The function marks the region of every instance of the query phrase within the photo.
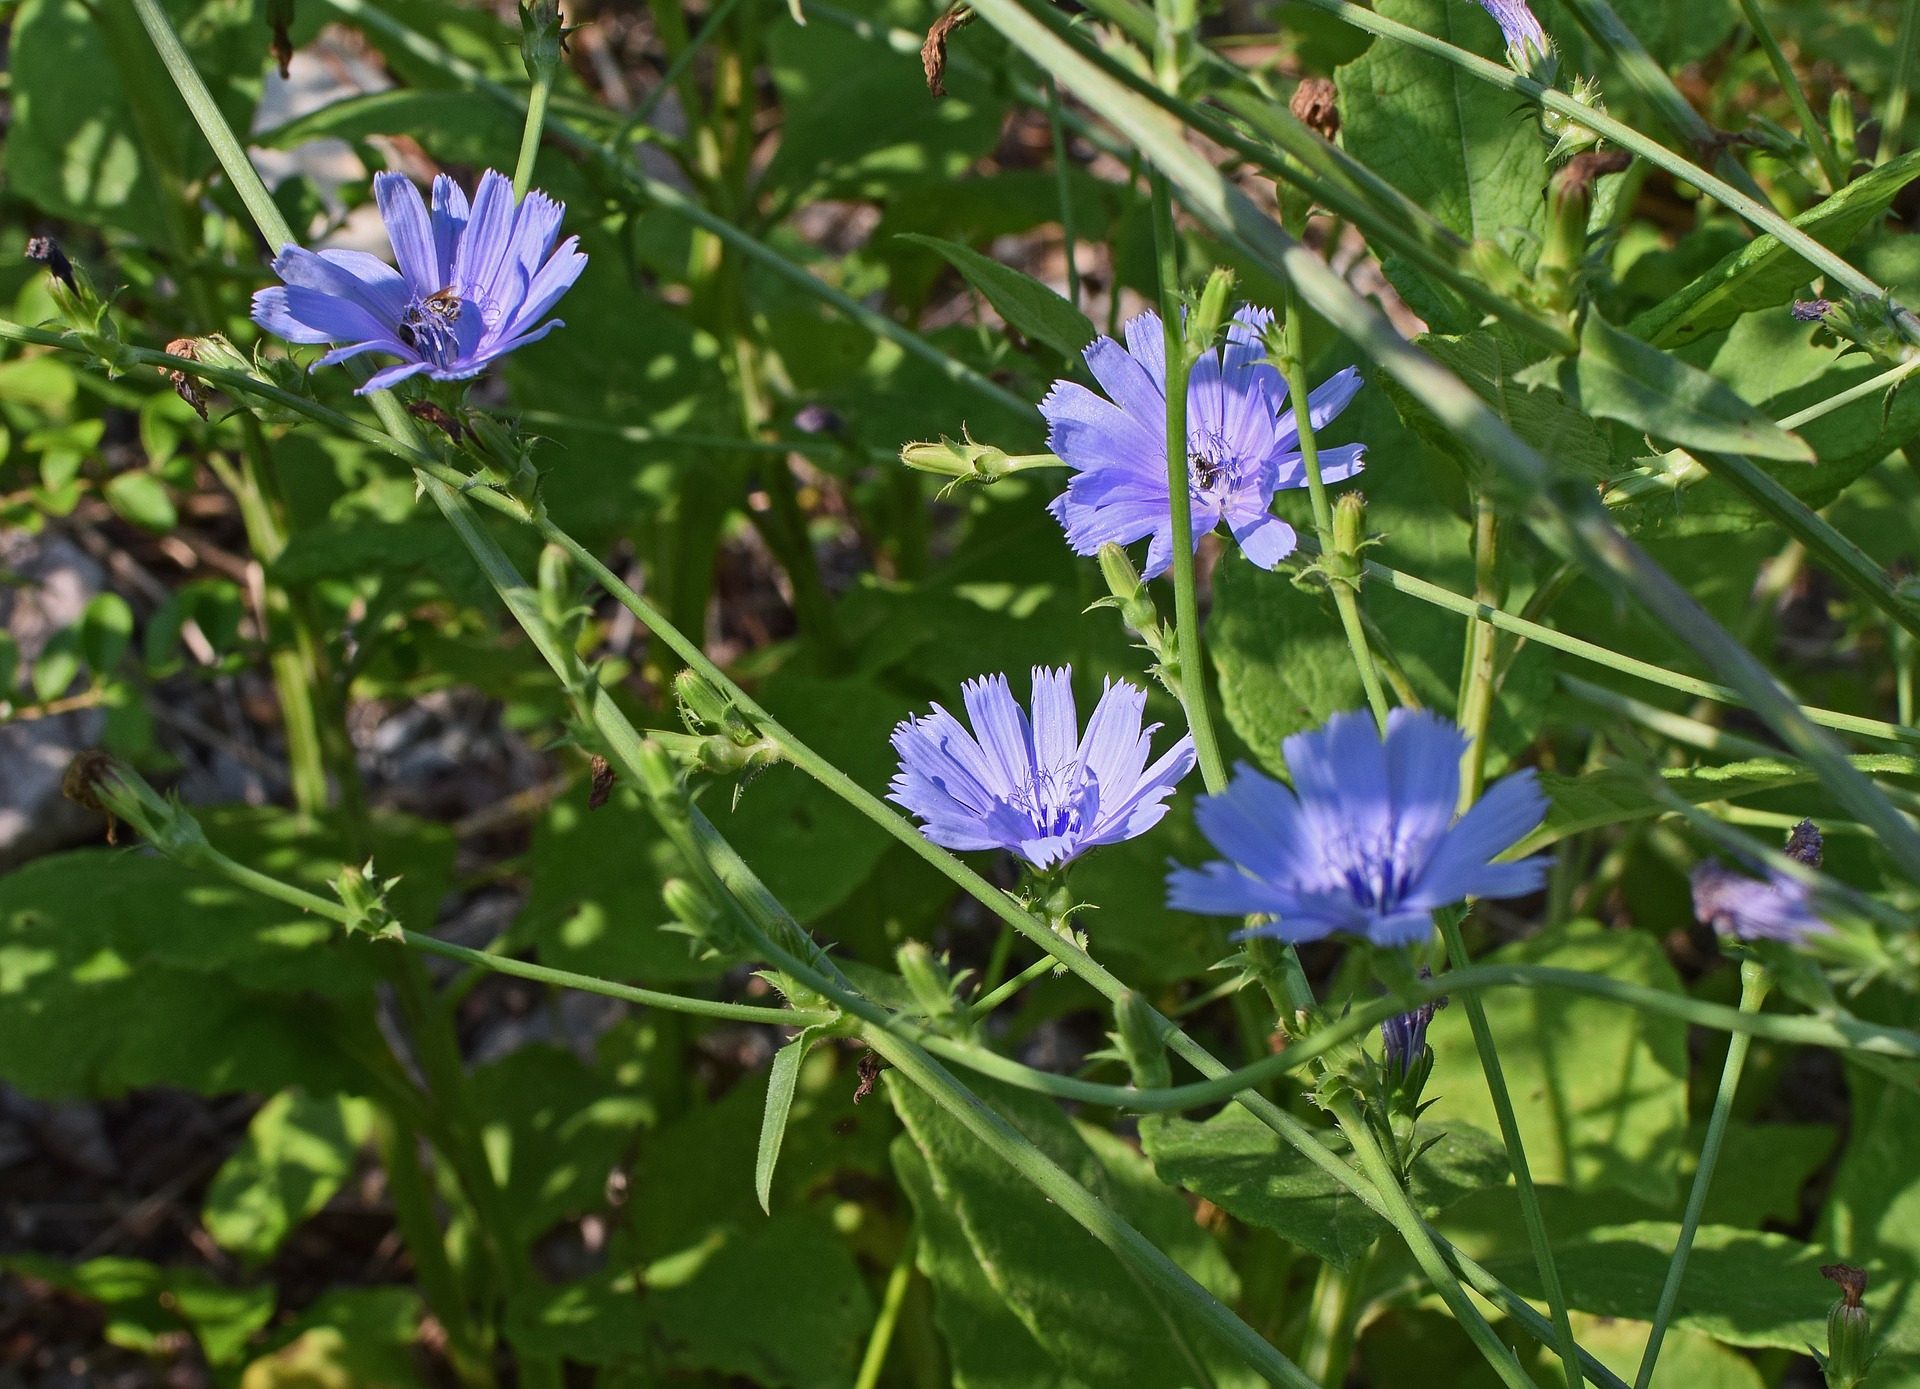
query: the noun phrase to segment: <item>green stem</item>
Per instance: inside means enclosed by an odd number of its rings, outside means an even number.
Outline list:
[[[1011,979],[1006,981],[970,1005],[970,1013],[976,1018],[984,1018],[1030,983],[1058,967],[1058,963],[1052,956],[1043,956]]]
[[[1568,1389],[1581,1389],[1579,1348],[1571,1326],[1568,1301],[1560,1279],[1516,1115],[1484,1004],[1477,992],[1464,995],[1464,1005],[1508,1157],[1528,1237],[1550,1313]],[[1456,909],[1435,912],[1435,921],[1442,934],[1452,970],[1464,970],[1470,963]]]
[[[1196,588],[1187,415],[1188,381],[1194,358],[1188,346],[1179,291],[1178,250],[1168,185],[1156,172],[1151,181],[1154,234],[1165,359],[1166,451],[1172,538],[1171,575],[1175,591],[1176,646],[1181,673],[1180,690],[1205,787],[1212,794],[1226,787],[1226,771],[1209,713]]]
[[[1462,814],[1478,799],[1484,782],[1488,733],[1495,700],[1498,643],[1493,625],[1476,620],[1469,622],[1462,676],[1464,689],[1458,702],[1460,727],[1470,741],[1462,758],[1458,809]],[[1499,609],[1503,598],[1498,551],[1500,516],[1484,486],[1475,493],[1474,553],[1476,582],[1475,602],[1482,607]]]
[[[912,1276],[919,1242],[919,1232],[917,1225],[909,1231],[889,1276],[857,1375],[853,1389],[876,1389],[886,1362],[893,1336]]]
[[[1726,1131],[1750,1043],[1749,1035],[1735,1032],[1730,1043],[1675,1250],[1664,1283],[1635,1383],[1635,1389],[1649,1389],[1663,1340],[1676,1303]],[[1772,982],[1768,969],[1758,961],[1750,959],[1742,962],[1740,1011],[1758,1014]]]
[[[1920,54],[1920,0],[1905,0],[1896,42],[1894,72],[1882,119],[1882,138],[1876,157],[1876,164],[1884,163],[1899,153],[1902,146],[1908,107],[1912,90],[1916,56]]]
[[[695,57],[717,33],[741,0],[720,0],[719,4],[713,7],[692,39],[675,54],[659,82],[634,111],[613,143],[614,150],[624,149],[634,129],[645,123],[668,92],[674,89]]]
[[[535,75],[527,97],[527,108],[521,143],[513,177],[513,185],[516,202],[524,198],[530,189],[555,75],[551,69],[543,69]]]
[[[1376,1246],[1356,1258],[1346,1270],[1324,1263],[1316,1276],[1308,1318],[1307,1334],[1300,1355],[1301,1368],[1318,1384],[1335,1387],[1344,1383],[1353,1347],[1360,1304],[1359,1295]]]
[[[1825,129],[1815,117],[1798,76],[1788,61],[1756,0],[1740,0],[1742,10],[1773,70],[1777,81],[1788,97],[1807,143],[1814,153],[1827,182],[1829,192],[1837,192],[1846,185],[1848,172],[1841,164]]]
[[[1297,296],[1289,285],[1285,305],[1285,333],[1286,353],[1283,365],[1319,543],[1324,556],[1336,554],[1332,509],[1323,480],[1311,407],[1311,386],[1304,359],[1304,319]],[[1336,577],[1330,583],[1336,608],[1369,705],[1383,738],[1388,724],[1389,706],[1363,625],[1357,594],[1350,584]]]
[[[1359,1161],[1362,1170],[1379,1196],[1386,1216],[1401,1234],[1421,1271],[1445,1302],[1450,1312],[1502,1381],[1512,1389],[1537,1389],[1512,1352],[1494,1331],[1447,1264],[1401,1184],[1400,1179],[1349,1095],[1342,1093],[1325,1101]]]
[[[1070,303],[1078,310],[1081,300],[1081,282],[1076,260],[1076,235],[1071,174],[1072,167],[1068,157],[1067,133],[1057,85],[1050,76],[1043,78],[1043,88],[1046,94],[1051,138],[1053,163],[1060,207],[1065,263]]]
[[[1898,365],[1884,372],[1778,421],[1779,428],[1791,432],[1856,401],[1893,388],[1920,369],[1920,357]],[[1920,0],[1915,0],[1915,6],[1920,9]]]

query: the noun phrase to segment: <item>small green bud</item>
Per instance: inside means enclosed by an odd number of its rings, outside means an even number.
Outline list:
[[[1542,129],[1555,142],[1549,153],[1549,160],[1565,159],[1595,148],[1604,140],[1600,134],[1576,118],[1554,111],[1542,111]],[[1568,95],[1577,103],[1603,116],[1606,112],[1597,81],[1590,77],[1582,77],[1576,81]]]
[[[558,69],[563,52],[565,35],[558,0],[534,0],[518,7],[522,28],[521,52],[525,69],[531,81],[550,80]]]
[[[565,625],[571,605],[572,589],[572,573],[571,558],[565,549],[556,544],[549,543],[543,547],[538,560],[538,588],[542,613],[548,623],[557,628]]]
[[[1832,142],[1842,168],[1850,170],[1858,157],[1857,126],[1852,94],[1844,89],[1836,89],[1832,95],[1829,116],[1829,129]]]
[[[917,941],[907,941],[896,953],[896,965],[913,998],[920,1013],[931,1020],[951,1017],[955,1011],[952,980],[945,961],[935,956],[927,946]]]
[[[675,679],[675,688],[682,721],[691,732],[719,735],[741,748],[751,747],[763,741],[758,730],[732,700],[702,674],[686,668]]]
[[[911,442],[902,447],[900,455],[902,463],[916,470],[954,479],[993,483],[1012,472],[1009,454],[997,447],[972,441],[963,429],[963,440],[956,441],[944,436],[937,442]]]
[[[742,945],[735,922],[716,906],[699,886],[680,878],[671,878],[662,885],[661,895],[663,903],[673,918],[672,922],[663,924],[662,929],[686,935],[712,955],[731,956],[741,953]]]
[[[1210,275],[1187,326],[1189,353],[1196,356],[1212,348],[1226,320],[1229,299],[1235,283],[1234,271],[1217,267]]]
[[[1828,1346],[1826,1354],[1819,1359],[1829,1389],[1853,1389],[1865,1381],[1877,1353],[1872,1344],[1871,1316],[1861,1303],[1869,1279],[1865,1270],[1841,1264],[1821,1266],[1821,1274],[1841,1287],[1842,1297],[1831,1308],[1828,1318]]]
[[[131,767],[108,754],[95,751],[82,754],[71,763],[62,779],[62,791],[68,798],[107,815],[110,821],[124,821],[164,855],[190,865],[198,862],[209,846],[198,820],[174,797],[161,795]]]
[[[1122,546],[1115,542],[1108,542],[1102,545],[1098,553],[1098,562],[1113,599],[1127,628],[1137,634],[1156,633],[1159,626],[1158,614],[1147,585],[1141,578]]]
[[[346,924],[348,932],[378,939],[402,939],[402,929],[392,916],[386,901],[387,892],[400,880],[396,877],[383,882],[374,875],[372,859],[363,866],[344,865],[330,885],[352,917]]]
[[[1171,1070],[1166,1054],[1161,1022],[1143,996],[1129,989],[1114,1002],[1117,1028],[1112,1038],[1129,1064],[1134,1086],[1138,1088],[1167,1088],[1171,1083]]]

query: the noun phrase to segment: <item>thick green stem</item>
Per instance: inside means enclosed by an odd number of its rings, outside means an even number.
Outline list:
[[[1371,1248],[1344,1270],[1324,1263],[1316,1276],[1308,1318],[1307,1334],[1300,1354],[1301,1368],[1317,1383],[1324,1386],[1343,1385],[1353,1348],[1360,1305],[1359,1294],[1374,1253]]]
[[[1875,162],[1881,164],[1896,156],[1903,146],[1904,131],[1911,94],[1916,60],[1920,55],[1920,0],[1905,0],[1896,42],[1894,71],[1881,123],[1882,135]]]
[[[1176,646],[1180,668],[1180,691],[1207,791],[1218,794],[1227,785],[1225,768],[1209,712],[1196,587],[1187,414],[1188,383],[1193,357],[1188,346],[1179,292],[1178,249],[1167,183],[1157,173],[1152,178],[1153,215],[1165,359],[1166,427],[1165,439],[1172,536],[1171,573],[1175,591]]]
[[[1798,76],[1788,61],[1756,0],[1739,0],[1742,10],[1773,70],[1777,82],[1787,95],[1802,129],[1804,139],[1813,151],[1828,184],[1828,191],[1837,192],[1846,185],[1848,172],[1842,165],[1825,129],[1814,115]]]
[[[1304,319],[1297,295],[1289,287],[1285,309],[1285,373],[1318,539],[1323,555],[1331,556],[1336,553],[1332,508],[1324,485],[1311,409],[1311,386],[1304,359]],[[1390,709],[1363,624],[1357,594],[1351,584],[1335,576],[1330,587],[1345,635],[1370,708],[1384,738]]]
[[[525,197],[531,185],[554,79],[553,70],[543,70],[535,76],[527,98],[527,111],[513,179],[514,196],[517,201]]]
[[[1462,814],[1478,798],[1484,782],[1488,733],[1495,700],[1498,642],[1493,625],[1476,619],[1469,623],[1462,675],[1462,690],[1458,703],[1459,725],[1470,741],[1462,758],[1458,807]],[[1475,496],[1474,554],[1476,581],[1475,602],[1482,607],[1500,609],[1504,598],[1499,556],[1500,517],[1492,499],[1483,487]]]
[[[1655,1312],[1653,1323],[1635,1382],[1635,1389],[1649,1389],[1663,1340],[1682,1285],[1692,1245],[1698,1229],[1750,1045],[1750,1036],[1736,1032],[1730,1039],[1729,1048],[1683,1219],[1679,1236]],[[1770,972],[1759,961],[1750,959],[1742,962],[1740,1011],[1758,1014],[1771,985]]]
[[[1508,1346],[1499,1338],[1441,1255],[1431,1235],[1409,1199],[1391,1163],[1349,1095],[1342,1095],[1328,1101],[1328,1106],[1360,1162],[1361,1168],[1380,1198],[1384,1214],[1404,1238],[1420,1270],[1442,1298],[1451,1313],[1508,1389],[1537,1389]]]
[[[1568,1301],[1559,1275],[1517,1119],[1484,1004],[1477,993],[1467,993],[1463,1001],[1508,1158],[1529,1241],[1552,1320],[1568,1389],[1581,1389],[1579,1348],[1571,1327]],[[1435,913],[1453,971],[1465,969],[1470,963],[1456,910],[1450,909]]]

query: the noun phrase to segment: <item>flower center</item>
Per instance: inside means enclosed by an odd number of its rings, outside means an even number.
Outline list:
[[[1219,503],[1239,487],[1245,462],[1237,455],[1230,440],[1219,430],[1195,430],[1190,433],[1188,461],[1189,485],[1193,500]]]
[[[458,356],[460,349],[456,326],[467,304],[453,289],[447,288],[410,303],[402,316],[397,335],[431,364],[445,368]]]
[[[1051,769],[1037,769],[1029,783],[1016,789],[1012,797],[1013,804],[1029,816],[1037,830],[1044,836],[1059,836],[1077,833],[1081,828],[1081,780],[1073,775],[1073,765]]]
[[[1356,902],[1383,914],[1391,912],[1406,893],[1412,876],[1411,868],[1398,863],[1391,833],[1375,837],[1349,832],[1340,837],[1334,860],[1337,872]]]

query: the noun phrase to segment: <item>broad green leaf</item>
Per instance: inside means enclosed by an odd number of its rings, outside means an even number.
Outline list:
[[[255,1115],[241,1144],[215,1174],[203,1202],[202,1223],[217,1243],[253,1266],[267,1260],[296,1225],[318,1212],[353,1172],[359,1150],[370,1132],[371,1112],[366,1102],[343,1095],[310,1097],[297,1090],[286,1090],[273,1097]]]
[[[1415,342],[1450,370],[1499,413],[1520,437],[1555,464],[1599,478],[1612,472],[1611,449],[1602,428],[1555,390],[1531,389],[1515,380],[1518,372],[1538,357],[1538,349],[1527,350],[1495,333],[1483,330],[1460,336],[1424,334]],[[1452,458],[1472,478],[1479,478],[1486,464],[1389,375],[1377,378],[1407,425],[1425,442]]]
[[[1233,1105],[1199,1124],[1172,1116],[1146,1116],[1140,1125],[1142,1143],[1162,1179],[1193,1192],[1245,1222],[1270,1229],[1334,1267],[1347,1268],[1391,1230],[1386,1221],[1257,1119]],[[1417,1141],[1435,1140],[1415,1165],[1412,1196],[1429,1218],[1476,1191],[1505,1184],[1509,1172],[1499,1141],[1467,1124],[1423,1127]]]
[[[48,641],[33,664],[31,683],[36,698],[44,703],[65,695],[81,673],[82,657],[80,634],[77,625],[59,629]]]
[[[273,1316],[276,1292],[271,1284],[228,1287],[196,1268],[160,1268],[136,1258],[102,1257],[75,1266],[32,1255],[16,1255],[0,1260],[0,1266],[41,1281],[100,1306],[106,1317],[105,1336],[111,1344],[151,1354],[162,1350],[162,1338],[185,1330],[193,1334],[212,1366],[232,1366],[243,1353],[248,1342]]]
[[[903,233],[903,239],[934,249],[983,294],[1011,327],[1058,352],[1062,358],[1075,359],[1097,333],[1093,323],[1067,300],[1036,279],[955,242],[928,235]]]
[[[1728,1126],[1702,1217],[1705,1222],[1753,1229],[1768,1221],[1794,1227],[1802,1217],[1801,1191],[1833,1152],[1839,1136],[1831,1125],[1807,1123],[1743,1123],[1736,1120]],[[1704,1123],[1695,1123],[1690,1130],[1686,1149],[1697,1154],[1705,1133]]]
[[[1179,1346],[1184,1342],[1222,1386],[1250,1384],[1249,1372],[1189,1315],[1153,1298],[1114,1256],[917,1089],[888,1075],[888,1092],[927,1168],[934,1197],[951,1210],[991,1287],[1065,1376],[1092,1389],[1155,1389],[1193,1384],[1196,1373]],[[1164,1251],[1229,1302],[1231,1273],[1209,1245],[1195,1242],[1191,1218],[1180,1221],[1181,1246],[1166,1248],[1164,1241],[1182,1204],[1171,1192],[1124,1170],[1144,1163],[1128,1149],[1122,1159],[1110,1140],[1093,1147],[1050,1101],[969,1080],[971,1086],[1034,1144],[1148,1235],[1160,1235]],[[1178,1338],[1169,1334],[1167,1316],[1180,1328]]]
[[[118,665],[130,642],[134,625],[131,609],[118,594],[107,592],[95,596],[88,604],[82,618],[80,643],[87,666],[97,677],[109,676]]]
[[[1589,1190],[1604,1188],[1626,1192],[1663,1209],[1676,1192],[1680,1149],[1688,1128],[1686,1024],[1625,1009],[1614,1003],[1547,990],[1505,989],[1484,994],[1488,1018],[1506,1074],[1526,1151],[1537,1181]],[[1679,982],[1655,940],[1645,933],[1576,922],[1486,955],[1485,962],[1555,966],[1675,991]],[[1442,1129],[1462,1121],[1493,1132],[1499,1127],[1463,1008],[1438,1013],[1429,1035],[1437,1060],[1425,1094],[1436,1100],[1430,1121]]]
[[[178,524],[178,513],[168,488],[156,475],[142,470],[132,470],[115,475],[104,484],[105,499],[119,515],[141,528],[157,533],[166,533]]]
[[[1725,41],[1738,19],[1733,0],[1689,0],[1681,5],[1664,0],[1614,0],[1614,8],[1629,28],[1663,66],[1673,69],[1705,56]]]
[[[755,1166],[755,1192],[764,1213],[771,1214],[771,1194],[773,1178],[785,1133],[801,1065],[817,1036],[817,1029],[805,1029],[777,1052],[771,1066]]]
[[[1825,1313],[1835,1298],[1832,1285],[1820,1277],[1819,1266],[1829,1258],[1819,1249],[1782,1235],[1723,1226],[1702,1226],[1698,1231],[1672,1324],[1698,1331],[1730,1345],[1803,1351],[1808,1344],[1826,1345]],[[1651,1321],[1680,1231],[1675,1222],[1646,1221],[1594,1229],[1578,1240],[1557,1242],[1553,1253],[1572,1308],[1607,1317]],[[1526,1297],[1540,1297],[1538,1274],[1530,1256],[1494,1260],[1488,1267]]]
[[[1773,421],[1712,376],[1607,324],[1597,311],[1590,308],[1582,328],[1580,355],[1557,365],[1559,388],[1591,415],[1621,422],[1650,435],[1688,448],[1735,453],[1754,458],[1813,463],[1814,453],[1804,440],[1780,429]],[[1529,372],[1521,378],[1530,382],[1543,373]]]
[[[916,1264],[933,1288],[934,1318],[946,1342],[955,1389],[1054,1389],[1061,1382],[1058,1367],[994,1287],[954,1211],[936,1189],[925,1157],[906,1135],[899,1136],[891,1147],[894,1170],[910,1201],[920,1230]]]
[[[286,1331],[287,1344],[250,1362],[241,1376],[238,1389],[417,1389],[422,1384],[413,1362],[412,1346],[420,1330],[422,1307],[418,1293],[405,1286],[331,1289],[303,1311]]]
[[[1766,1389],[1767,1382],[1752,1360],[1698,1332],[1670,1326],[1648,1389]],[[1634,1382],[1651,1327],[1647,1324],[1574,1313],[1571,1320],[1577,1342],[1628,1384]]]
[[[1543,229],[1547,170],[1545,149],[1534,122],[1517,110],[1513,99],[1448,63],[1387,40],[1376,40],[1360,57],[1336,70],[1344,148],[1468,240],[1490,240],[1519,250],[1536,242]],[[1474,7],[1444,0],[1379,0],[1380,14],[1499,61],[1503,45],[1497,27]],[[1385,268],[1393,282],[1424,311],[1443,302],[1418,274],[1390,255]],[[1448,323],[1436,318],[1435,324],[1465,332],[1473,322]]]
[[[1783,307],[1795,291],[1814,279],[1814,269],[1770,234],[1763,233],[1723,259],[1677,294],[1635,318],[1629,328],[1633,335],[1659,348],[1679,345],[1731,324],[1747,311]],[[1899,191],[1920,174],[1920,151],[1913,151],[1882,164],[1794,220],[1792,224],[1829,250],[1842,251],[1885,211]]]

